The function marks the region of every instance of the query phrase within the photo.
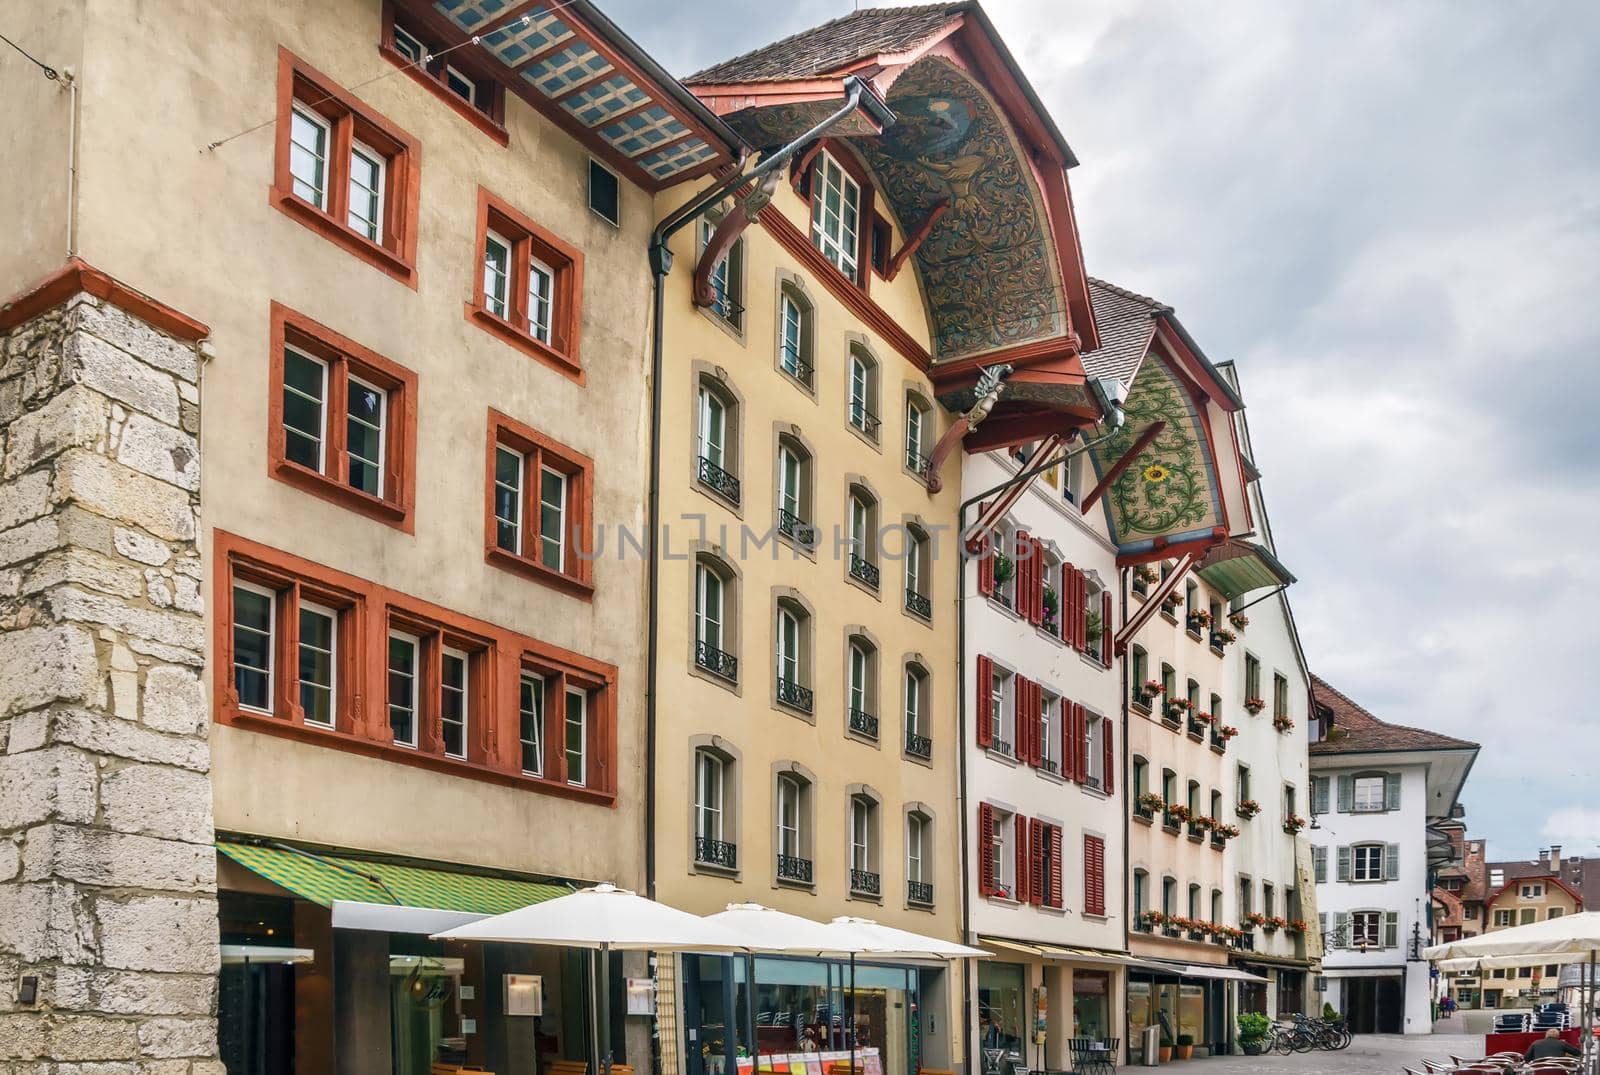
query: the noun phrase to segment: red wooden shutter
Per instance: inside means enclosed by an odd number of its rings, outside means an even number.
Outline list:
[[[1030,620],[1036,626],[1044,622],[1046,612],[1044,600],[1044,588],[1046,584],[1046,575],[1043,543],[1036,539],[1032,543],[1031,549],[1034,566],[1031,576],[1032,580],[1032,612]]]
[[[1084,905],[1084,913],[1092,915],[1105,915],[1104,842],[1100,837],[1087,835],[1084,838],[1084,876],[1085,882]]]
[[[979,877],[978,882],[980,895],[987,896],[994,894],[996,865],[994,854],[994,810],[990,804],[980,803],[978,810],[979,847],[978,860]]]
[[[1109,591],[1103,591],[1102,596],[1102,619],[1101,656],[1102,664],[1109,669],[1112,664],[1112,598]]]
[[[1029,823],[1030,858],[1031,871],[1030,876],[1030,902],[1036,905],[1044,904],[1048,900],[1047,879],[1045,872],[1045,823],[1038,819],[1031,819]]]
[[[977,744],[983,748],[991,747],[993,740],[993,725],[994,715],[991,710],[992,661],[989,657],[979,655],[976,664],[975,689],[975,720]]]
[[[1075,609],[1075,590],[1074,581],[1077,570],[1070,564],[1062,564],[1059,594],[1059,604],[1061,611],[1061,638],[1070,646],[1076,646]]]
[[[985,536],[978,565],[978,582],[979,594],[988,596],[995,592],[994,557],[996,541],[993,534]],[[980,518],[986,513],[991,505],[987,502],[980,505]]]
[[[1075,619],[1076,647],[1081,651],[1087,651],[1088,647],[1086,623],[1087,603],[1087,579],[1083,572],[1075,570],[1074,577],[1076,592],[1075,602],[1076,612]]]
[[[1042,723],[1040,717],[1040,702],[1043,688],[1037,683],[1028,680],[1027,707],[1027,762],[1036,767],[1042,762]]]
[[[1014,610],[1025,619],[1031,617],[1031,587],[1030,582],[1033,565],[1031,557],[1025,558],[1020,550],[1031,549],[1031,540],[1027,531],[1018,530],[1007,552],[1012,558],[1014,565]]]
[[[1088,760],[1085,740],[1086,726],[1086,709],[1080,704],[1074,704],[1073,712],[1074,737],[1076,745],[1076,766],[1074,778],[1077,782],[1082,783],[1086,781],[1088,773]]]
[[[1115,736],[1115,725],[1111,717],[1103,717],[1101,721],[1102,741],[1103,786],[1107,795],[1115,794],[1116,780],[1117,755],[1114,742]]]
[[[1014,816],[1015,826],[1014,840],[1016,857],[1015,872],[1016,883],[1014,897],[1019,902],[1029,902],[1030,896],[1029,831],[1027,818],[1019,813]]]
[[[1063,864],[1062,860],[1063,848],[1063,831],[1060,826],[1051,825],[1047,835],[1050,848],[1050,873],[1048,906],[1058,909],[1063,906]]]

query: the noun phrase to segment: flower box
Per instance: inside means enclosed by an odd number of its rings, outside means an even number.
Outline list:
[[[1284,831],[1291,835],[1298,834],[1306,825],[1306,820],[1298,815],[1290,814],[1285,820],[1283,824]]]
[[[1236,612],[1228,616],[1228,621],[1233,628],[1239,631],[1243,631],[1249,624],[1249,618],[1241,612]]]
[[[1240,816],[1247,819],[1251,818],[1260,813],[1262,808],[1258,801],[1251,799],[1245,799],[1238,803],[1236,807],[1236,813]]]
[[[1244,703],[1245,709],[1252,715],[1258,715],[1266,706],[1265,700],[1258,698],[1247,698]]]
[[[1272,725],[1275,730],[1281,733],[1286,733],[1292,730],[1295,726],[1294,720],[1285,715],[1278,715],[1273,718]]]

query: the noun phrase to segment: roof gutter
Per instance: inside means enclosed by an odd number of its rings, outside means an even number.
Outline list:
[[[651,333],[651,426],[649,456],[647,601],[646,715],[645,866],[647,896],[654,899],[656,888],[656,765],[659,641],[659,566],[662,399],[662,374],[664,359],[664,283],[674,261],[668,240],[711,206],[747,183],[758,189],[762,179],[785,165],[800,149],[861,109],[884,128],[893,123],[896,117],[869,83],[855,76],[845,78],[846,100],[838,110],[781,149],[767,155],[747,174],[738,169],[668,215],[652,230],[648,252],[653,279]],[[669,83],[691,97],[674,79]],[[581,0],[586,14],[593,8]],[[728,128],[711,116],[721,130]],[[710,115],[696,100],[696,107]]]

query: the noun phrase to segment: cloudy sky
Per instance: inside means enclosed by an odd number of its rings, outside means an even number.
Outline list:
[[[1600,495],[1590,470],[1600,453],[1600,3],[1256,0],[992,0],[986,7],[1082,162],[1071,176],[1091,272],[1171,303],[1213,360],[1238,360],[1280,551],[1301,580],[1292,597],[1313,669],[1385,719],[1475,739],[1484,747],[1464,795],[1470,824],[1496,858],[1524,856],[1553,841],[1573,852],[1600,853],[1600,677],[1600,574],[1591,551],[1600,533]],[[680,75],[849,10],[848,4],[779,5],[721,0],[672,7],[637,0],[608,0],[606,10]]]

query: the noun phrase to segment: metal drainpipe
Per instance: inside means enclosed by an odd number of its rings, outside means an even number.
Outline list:
[[[960,822],[961,870],[959,885],[962,896],[962,943],[967,943],[971,935],[971,900],[968,892],[969,870],[969,835],[967,783],[966,724],[967,703],[965,650],[966,618],[965,569],[969,558],[964,554],[967,511],[973,506],[1020,483],[1031,480],[1046,469],[1038,460],[1030,460],[1008,479],[961,502],[958,508],[957,551],[957,608],[958,632],[957,677],[958,701],[957,707],[958,811]],[[967,1042],[967,1068],[974,1075],[980,1075],[975,1063],[978,1054],[970,1035],[972,998],[975,987],[976,959],[969,959],[974,979],[963,984],[963,1034]],[[1048,466],[1056,466],[1110,438],[1118,431],[1114,427],[1110,433],[1061,453],[1051,460]]]
[[[763,158],[748,174],[737,171],[667,216],[652,232],[648,253],[653,278],[651,344],[651,420],[648,504],[648,539],[647,592],[649,604],[647,622],[645,851],[646,893],[653,900],[656,888],[656,848],[655,833],[656,801],[657,677],[659,642],[659,559],[657,547],[660,524],[660,449],[662,410],[662,375],[664,348],[664,284],[674,258],[667,244],[671,237],[712,205],[743,184],[759,185],[760,180],[785,164],[800,148],[819,137],[859,109],[863,109],[884,128],[893,123],[896,117],[863,79],[849,75],[844,81],[847,96],[844,104],[834,113],[772,155]]]

